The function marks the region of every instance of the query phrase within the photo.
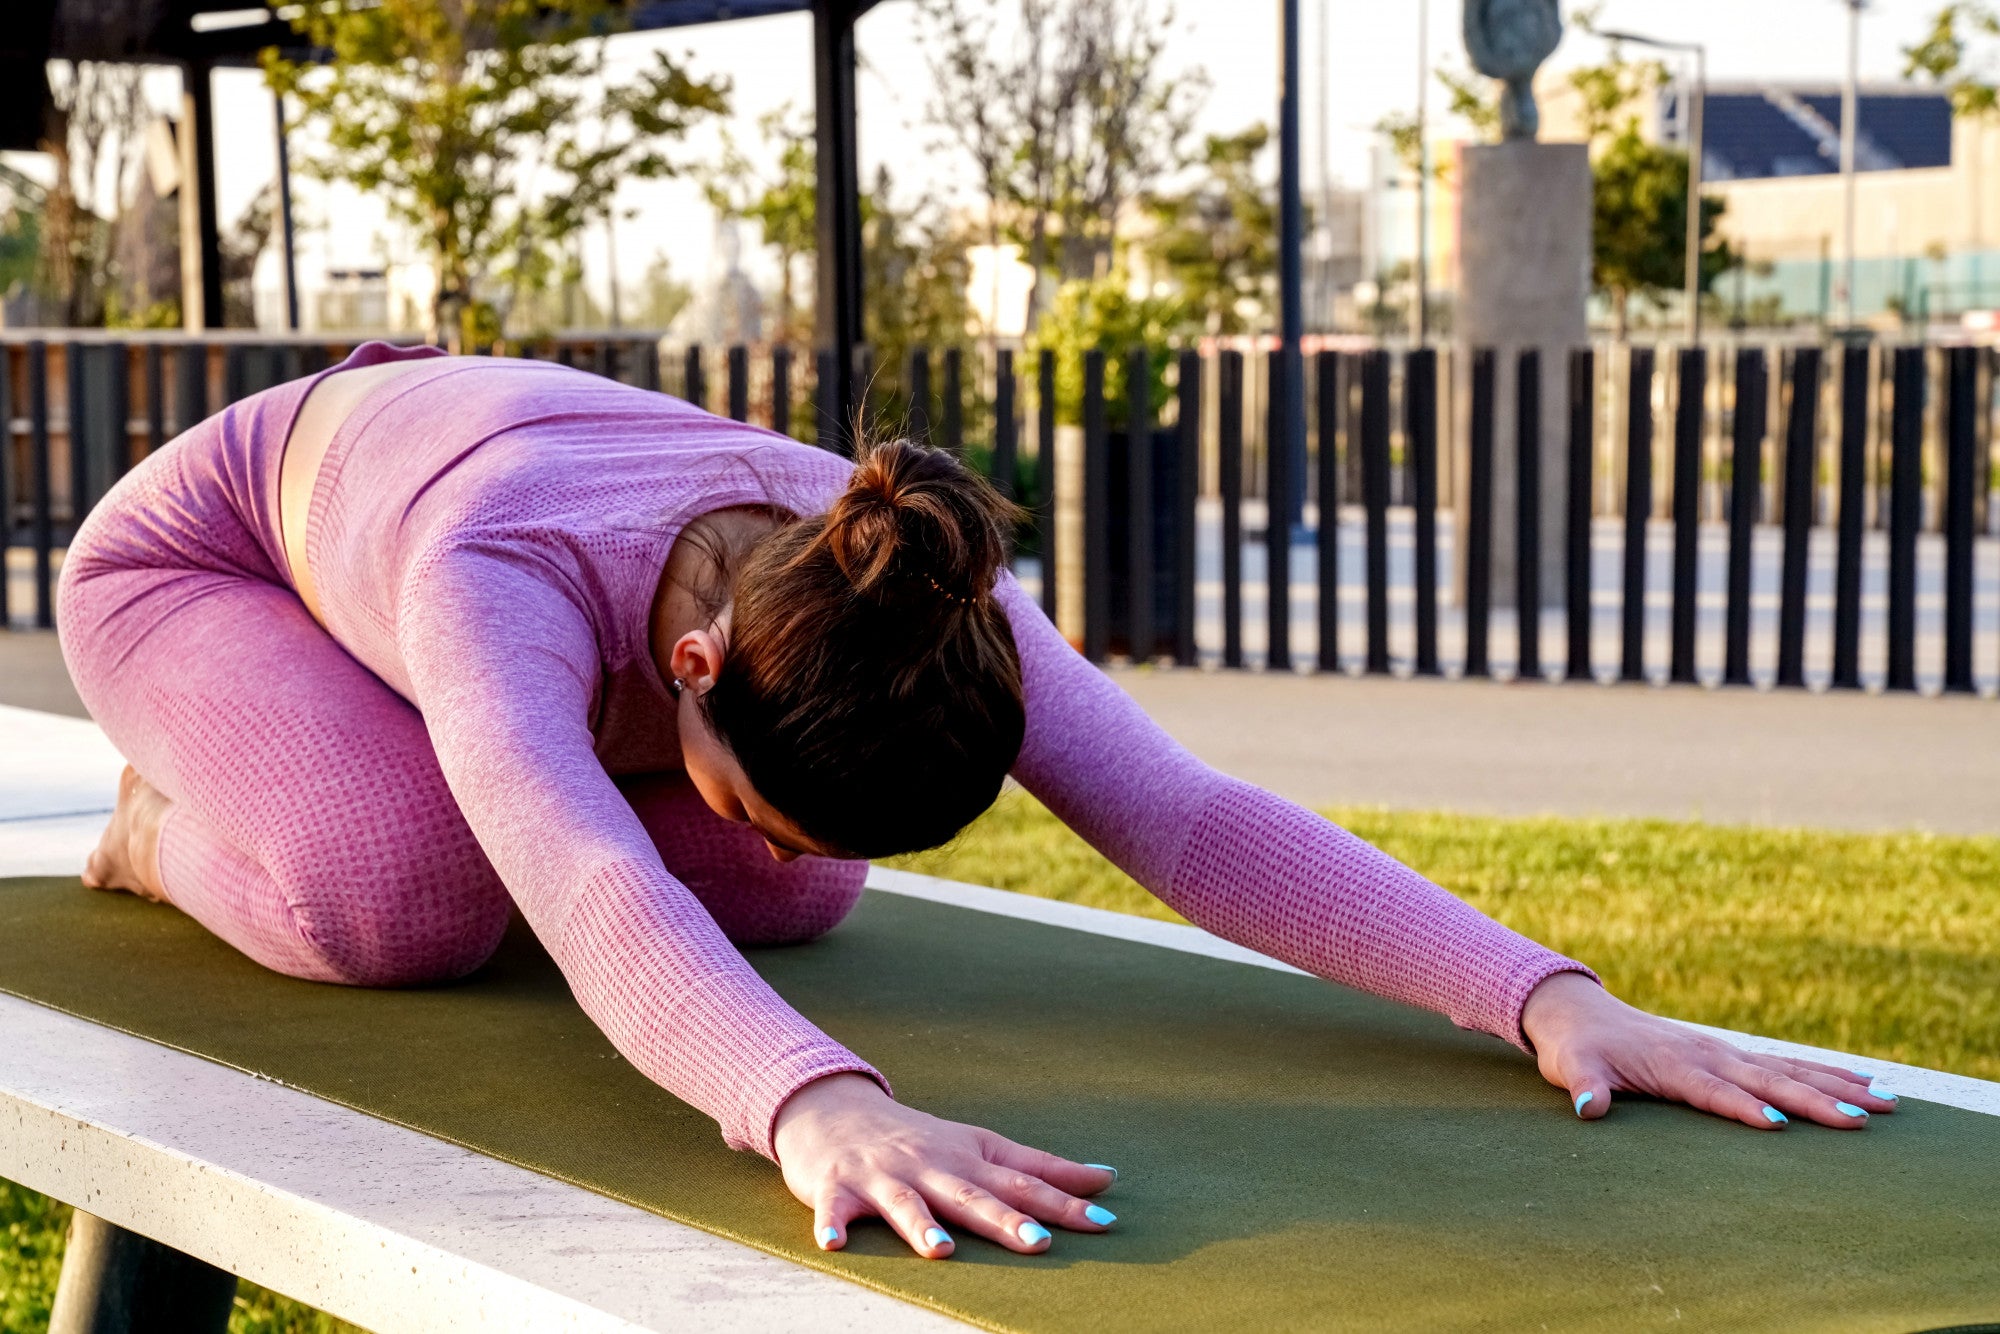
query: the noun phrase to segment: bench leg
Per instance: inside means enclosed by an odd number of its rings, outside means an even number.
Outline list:
[[[80,1210],[74,1212],[49,1328],[50,1334],[221,1334],[227,1327],[238,1280],[233,1274]]]

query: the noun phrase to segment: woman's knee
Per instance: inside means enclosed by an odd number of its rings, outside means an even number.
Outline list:
[[[354,829],[344,849],[302,849],[304,855],[287,857],[273,870],[297,921],[300,935],[340,982],[363,986],[406,986],[454,980],[475,970],[495,952],[511,918],[511,899],[468,830],[409,833],[372,845],[365,830]]]
[[[789,863],[780,864],[766,855],[762,863],[748,863],[722,884],[695,890],[730,940],[739,945],[763,946],[801,944],[819,938],[846,918],[862,895],[868,866],[866,862],[803,857]]]

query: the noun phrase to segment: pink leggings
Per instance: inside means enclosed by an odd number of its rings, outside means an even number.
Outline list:
[[[245,447],[258,430],[223,416],[201,424],[136,469],[93,512],[66,556],[58,610],[64,653],[83,701],[127,760],[174,803],[160,837],[162,881],[172,903],[254,960],[293,977],[361,985],[404,985],[452,979],[476,969],[497,947],[513,905],[448,790],[419,712],[347,653],[310,615],[290,585],[275,538],[276,452]],[[737,944],[784,944],[815,938],[842,920],[861,895],[866,863],[807,858],[780,865],[753,831],[713,814],[681,773],[634,776],[619,783],[666,863]]]

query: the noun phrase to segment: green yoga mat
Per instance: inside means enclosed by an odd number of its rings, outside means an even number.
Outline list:
[[[533,939],[517,928],[492,964],[461,985],[392,993],[296,982],[259,969],[172,910],[84,890],[73,880],[0,880],[0,989],[262,1075],[996,1329],[1624,1330],[1665,1324],[1695,1330],[1906,1331],[2000,1319],[2000,1119],[1915,1100],[1858,1134],[1802,1125],[1764,1134],[1667,1104],[1621,1100],[1607,1121],[1580,1123],[1519,1053],[1433,1017],[1291,975],[873,892],[832,935],[810,947],[753,952],[754,964],[800,1009],[890,1073],[905,1100],[1124,1173],[1105,1201],[1121,1218],[1107,1236],[1059,1234],[1050,1254],[1024,1258],[965,1236],[950,1262],[915,1260],[881,1226],[858,1226],[844,1254],[813,1249],[809,1217],[763,1160],[724,1149],[713,1124],[635,1074],[590,1025]]]

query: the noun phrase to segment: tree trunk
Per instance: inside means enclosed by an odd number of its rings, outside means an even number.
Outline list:
[[[1628,289],[1622,287],[1612,288],[1611,294],[1614,324],[1614,339],[1621,342],[1626,339],[1629,325],[1629,313],[1630,293]]]

